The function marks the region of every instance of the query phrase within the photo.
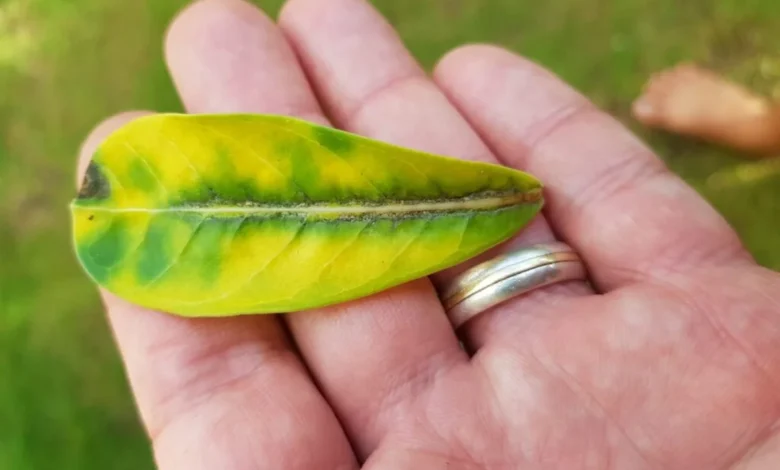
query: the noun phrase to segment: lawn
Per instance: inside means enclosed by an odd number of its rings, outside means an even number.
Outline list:
[[[169,21],[185,0],[106,1],[102,0],[0,0],[0,469],[31,470],[152,469],[151,455],[95,292],[77,266],[70,247],[67,203],[74,193],[74,163],[79,143],[92,126],[104,117],[132,107],[176,112],[181,109],[162,60],[161,37]],[[687,59],[708,65],[765,93],[780,96],[780,3],[776,0],[566,0],[535,2],[524,0],[376,0],[376,4],[397,27],[413,53],[429,68],[446,50],[465,42],[493,42],[509,47],[546,65],[640,133],[677,172],[689,181],[729,219],[762,264],[780,270],[780,224],[769,217],[780,213],[780,161],[753,162],[700,143],[639,129],[628,115],[628,106],[649,73]],[[257,1],[271,15],[277,13],[281,0]]]

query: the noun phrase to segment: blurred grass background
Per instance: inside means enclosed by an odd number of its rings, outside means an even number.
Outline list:
[[[77,266],[70,247],[67,203],[74,193],[74,165],[78,147],[88,131],[104,117],[123,110],[142,108],[173,112],[181,109],[163,62],[161,44],[164,29],[186,0],[0,0],[0,470],[152,469],[152,458],[95,292]],[[645,137],[671,167],[689,181],[729,219],[762,264],[780,270],[779,222],[771,217],[780,213],[780,159],[755,162],[706,145],[638,128],[628,115],[629,105],[650,73],[688,59],[704,64],[760,91],[780,97],[780,2],[773,0],[563,0],[548,2],[517,0],[377,0],[373,1],[398,29],[414,54],[429,68],[447,49],[473,41],[500,43],[546,65]],[[256,0],[268,12],[275,16],[282,0]]]

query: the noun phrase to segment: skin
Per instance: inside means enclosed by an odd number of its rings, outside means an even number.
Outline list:
[[[648,81],[642,94],[634,103],[632,109],[635,118],[647,126],[701,139],[743,152],[748,156],[762,158],[780,152],[780,106],[742,86],[726,79],[709,70],[694,64],[684,63],[654,75]]]
[[[459,48],[442,59],[432,77],[425,76],[388,24],[364,0],[290,0],[276,23],[239,0],[202,0],[189,6],[175,20],[165,41],[167,60],[177,88],[189,112],[261,112],[293,115],[410,147],[518,167],[538,176],[548,187],[545,216],[497,251],[558,237],[575,247],[587,262],[593,285],[561,284],[516,299],[479,316],[458,332],[468,349],[461,349],[432,287],[452,271],[328,309],[280,317],[262,316],[189,320],[139,308],[104,293],[105,303],[160,469],[504,469],[722,469],[761,470],[775,468],[780,455],[780,276],[755,264],[725,221],[632,135],[549,72],[500,48],[478,45]],[[118,115],[99,125],[84,143],[80,167],[84,169],[92,149],[111,130],[139,114]]]

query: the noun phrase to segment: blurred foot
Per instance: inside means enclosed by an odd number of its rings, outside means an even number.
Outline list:
[[[648,82],[642,95],[633,104],[634,117],[647,126],[705,140],[736,149],[752,153],[762,153],[780,152],[780,110],[766,99],[709,71],[693,65],[683,64],[653,76]]]

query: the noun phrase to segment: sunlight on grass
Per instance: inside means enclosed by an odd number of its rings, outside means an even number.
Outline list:
[[[780,157],[751,162],[742,163],[731,168],[725,168],[714,173],[707,178],[707,184],[714,190],[722,190],[748,186],[767,181],[780,176]]]
[[[762,77],[775,83],[770,92],[770,96],[775,100],[780,101],[780,55],[773,57],[765,57],[762,61],[760,67],[760,73]]]
[[[36,47],[36,35],[31,25],[27,9],[29,4],[28,0],[7,0],[0,5],[0,68],[7,67],[22,71],[29,65],[29,59]]]

